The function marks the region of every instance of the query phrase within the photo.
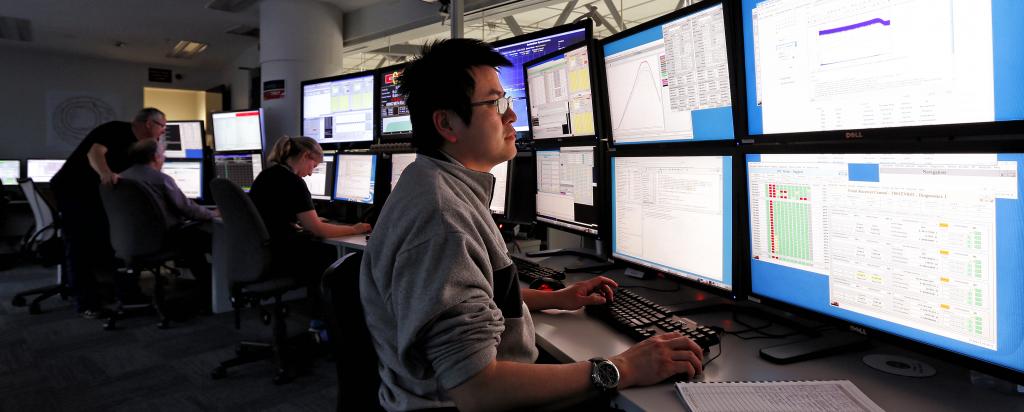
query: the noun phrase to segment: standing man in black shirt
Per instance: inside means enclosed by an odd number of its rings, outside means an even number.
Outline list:
[[[116,184],[120,172],[130,167],[129,152],[132,145],[141,140],[159,139],[166,127],[165,114],[156,108],[144,108],[136,114],[132,122],[112,121],[99,126],[89,133],[69,157],[51,181],[51,187],[56,198],[66,244],[67,267],[71,286],[75,293],[77,310],[86,318],[99,317],[101,308],[96,288],[96,273],[100,270],[114,271],[114,255],[109,236],[109,226],[98,191],[99,184]],[[123,300],[126,285],[118,284],[118,297]],[[116,283],[123,281],[115,276]]]

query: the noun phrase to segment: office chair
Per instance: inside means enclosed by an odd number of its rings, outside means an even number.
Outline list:
[[[22,246],[22,253],[28,260],[38,262],[46,266],[57,265],[57,277],[56,284],[28,290],[16,294],[12,300],[12,305],[18,307],[26,306],[28,297],[38,295],[28,305],[30,314],[41,314],[40,302],[52,296],[58,295],[65,301],[70,295],[70,291],[64,271],[64,242],[55,210],[48,200],[42,196],[37,187],[31,178],[23,178],[18,181],[34,217],[34,227],[26,236]]]
[[[227,275],[235,318],[235,326],[238,330],[241,324],[240,309],[246,306],[259,308],[264,324],[273,324],[273,339],[271,343],[243,341],[238,345],[236,357],[223,362],[211,372],[212,379],[220,379],[226,376],[228,368],[272,357],[277,369],[273,380],[277,385],[291,380],[295,372],[286,358],[287,331],[284,319],[288,310],[281,300],[284,293],[304,286],[295,279],[272,272],[269,234],[254,204],[237,184],[222,178],[212,180],[211,186],[213,197],[221,213],[223,224],[214,229],[213,253],[215,274]],[[262,306],[262,302],[273,298],[273,305],[269,311]]]
[[[176,250],[169,244],[168,230],[165,218],[152,194],[139,182],[129,179],[120,179],[116,185],[100,185],[99,191],[110,226],[110,238],[116,257],[122,260],[130,273],[139,274],[147,270],[154,275],[152,304],[132,307],[123,302],[119,302],[118,309],[105,323],[104,328],[108,330],[115,330],[117,321],[129,312],[138,312],[142,310],[154,310],[159,318],[159,327],[163,329],[168,328],[170,323],[164,306],[165,298],[164,288],[167,280],[162,274],[162,268],[166,267],[165,263],[178,257]],[[179,271],[168,268],[172,275],[177,275]]]
[[[384,411],[380,405],[378,395],[381,382],[378,370],[378,358],[365,319],[359,292],[359,276],[362,252],[352,252],[342,257],[325,270],[321,282],[322,297],[325,305],[331,349],[335,357],[338,380],[338,398],[337,411],[342,411],[344,402],[345,409],[373,411]]]

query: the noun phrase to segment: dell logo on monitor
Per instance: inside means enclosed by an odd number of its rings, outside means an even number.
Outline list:
[[[847,139],[859,139],[864,137],[862,132],[858,131],[846,131],[844,137]]]

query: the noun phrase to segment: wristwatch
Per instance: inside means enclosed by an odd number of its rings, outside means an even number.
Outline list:
[[[618,368],[610,361],[603,358],[597,357],[589,360],[591,363],[591,382],[598,391],[603,392],[616,389],[619,383],[620,375]]]

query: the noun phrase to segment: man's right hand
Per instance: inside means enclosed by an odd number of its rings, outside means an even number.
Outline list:
[[[676,374],[684,374],[691,377],[702,372],[703,351],[696,343],[678,333],[673,332],[649,338],[639,343],[622,353],[610,359],[620,371],[620,378],[619,389],[635,386],[644,386],[659,383]]]
[[[107,184],[112,185],[116,184],[120,176],[116,173],[111,173],[107,174],[100,174],[101,184]]]

